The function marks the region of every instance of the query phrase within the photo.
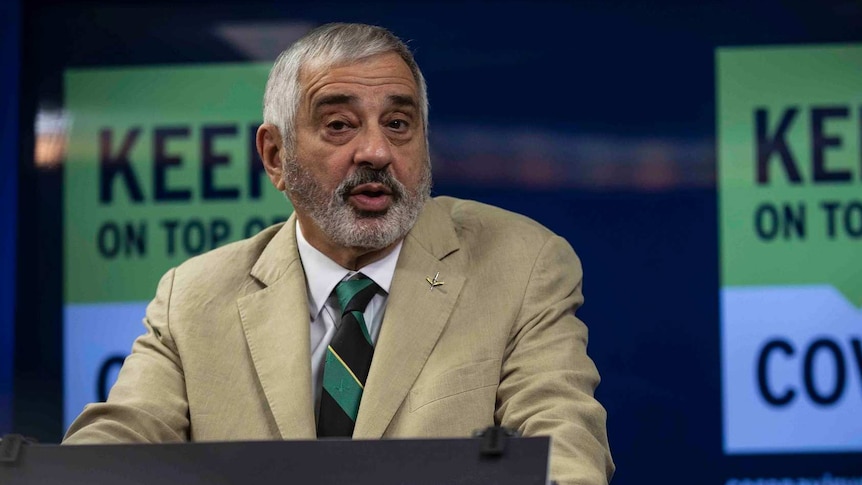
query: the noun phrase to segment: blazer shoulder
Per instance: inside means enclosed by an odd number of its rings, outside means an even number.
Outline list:
[[[552,231],[536,221],[526,216],[504,209],[476,201],[445,197],[436,197],[434,201],[446,209],[450,216],[456,232],[460,239],[470,242],[507,246],[511,244],[539,249],[550,239],[556,236]]]
[[[175,270],[174,287],[181,287],[189,284],[199,288],[230,285],[234,287],[240,282],[248,280],[251,269],[259,259],[264,250],[277,233],[281,230],[285,223],[279,223],[263,230],[252,237],[231,243],[191,258],[177,266]]]

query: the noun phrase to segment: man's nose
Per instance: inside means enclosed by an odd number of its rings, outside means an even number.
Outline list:
[[[373,125],[365,128],[358,136],[356,140],[358,144],[355,153],[354,163],[369,165],[375,169],[383,169],[391,163],[393,158],[391,142],[379,125]]]

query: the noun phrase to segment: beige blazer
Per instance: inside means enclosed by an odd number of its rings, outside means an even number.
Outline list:
[[[580,262],[568,243],[527,218],[475,202],[442,197],[431,200],[404,241],[355,428],[354,438],[435,437],[469,436],[474,430],[497,424],[520,430],[525,435],[552,435],[552,477],[562,483],[606,484],[614,472],[607,440],[605,410],[592,396],[600,377],[586,353],[587,329],[573,312],[582,303]],[[310,368],[309,315],[305,277],[296,246],[294,218],[254,236],[189,260],[164,275],[143,320],[147,333],[136,340],[106,403],[89,405],[69,429],[64,443],[153,442],[209,440],[316,439]],[[425,278],[437,274],[444,284],[431,289]]]

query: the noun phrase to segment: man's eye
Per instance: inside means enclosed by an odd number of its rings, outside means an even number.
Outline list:
[[[346,122],[340,121],[331,121],[327,126],[329,129],[337,131],[341,131],[346,129],[350,127],[349,126]]]
[[[404,120],[396,119],[398,120],[393,120],[388,123],[388,127],[392,129],[401,131],[406,129],[408,127],[408,123]]]

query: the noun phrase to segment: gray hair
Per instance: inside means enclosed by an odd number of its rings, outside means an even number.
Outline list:
[[[301,99],[300,71],[304,68],[326,69],[339,65],[351,64],[372,56],[387,53],[396,53],[402,58],[410,69],[419,91],[419,104],[427,146],[428,126],[428,112],[427,89],[424,78],[410,51],[404,43],[391,32],[381,27],[361,24],[332,23],[315,28],[279,55],[270,72],[264,96],[263,122],[275,125],[279,130],[288,156],[293,157],[296,140],[296,116]]]

